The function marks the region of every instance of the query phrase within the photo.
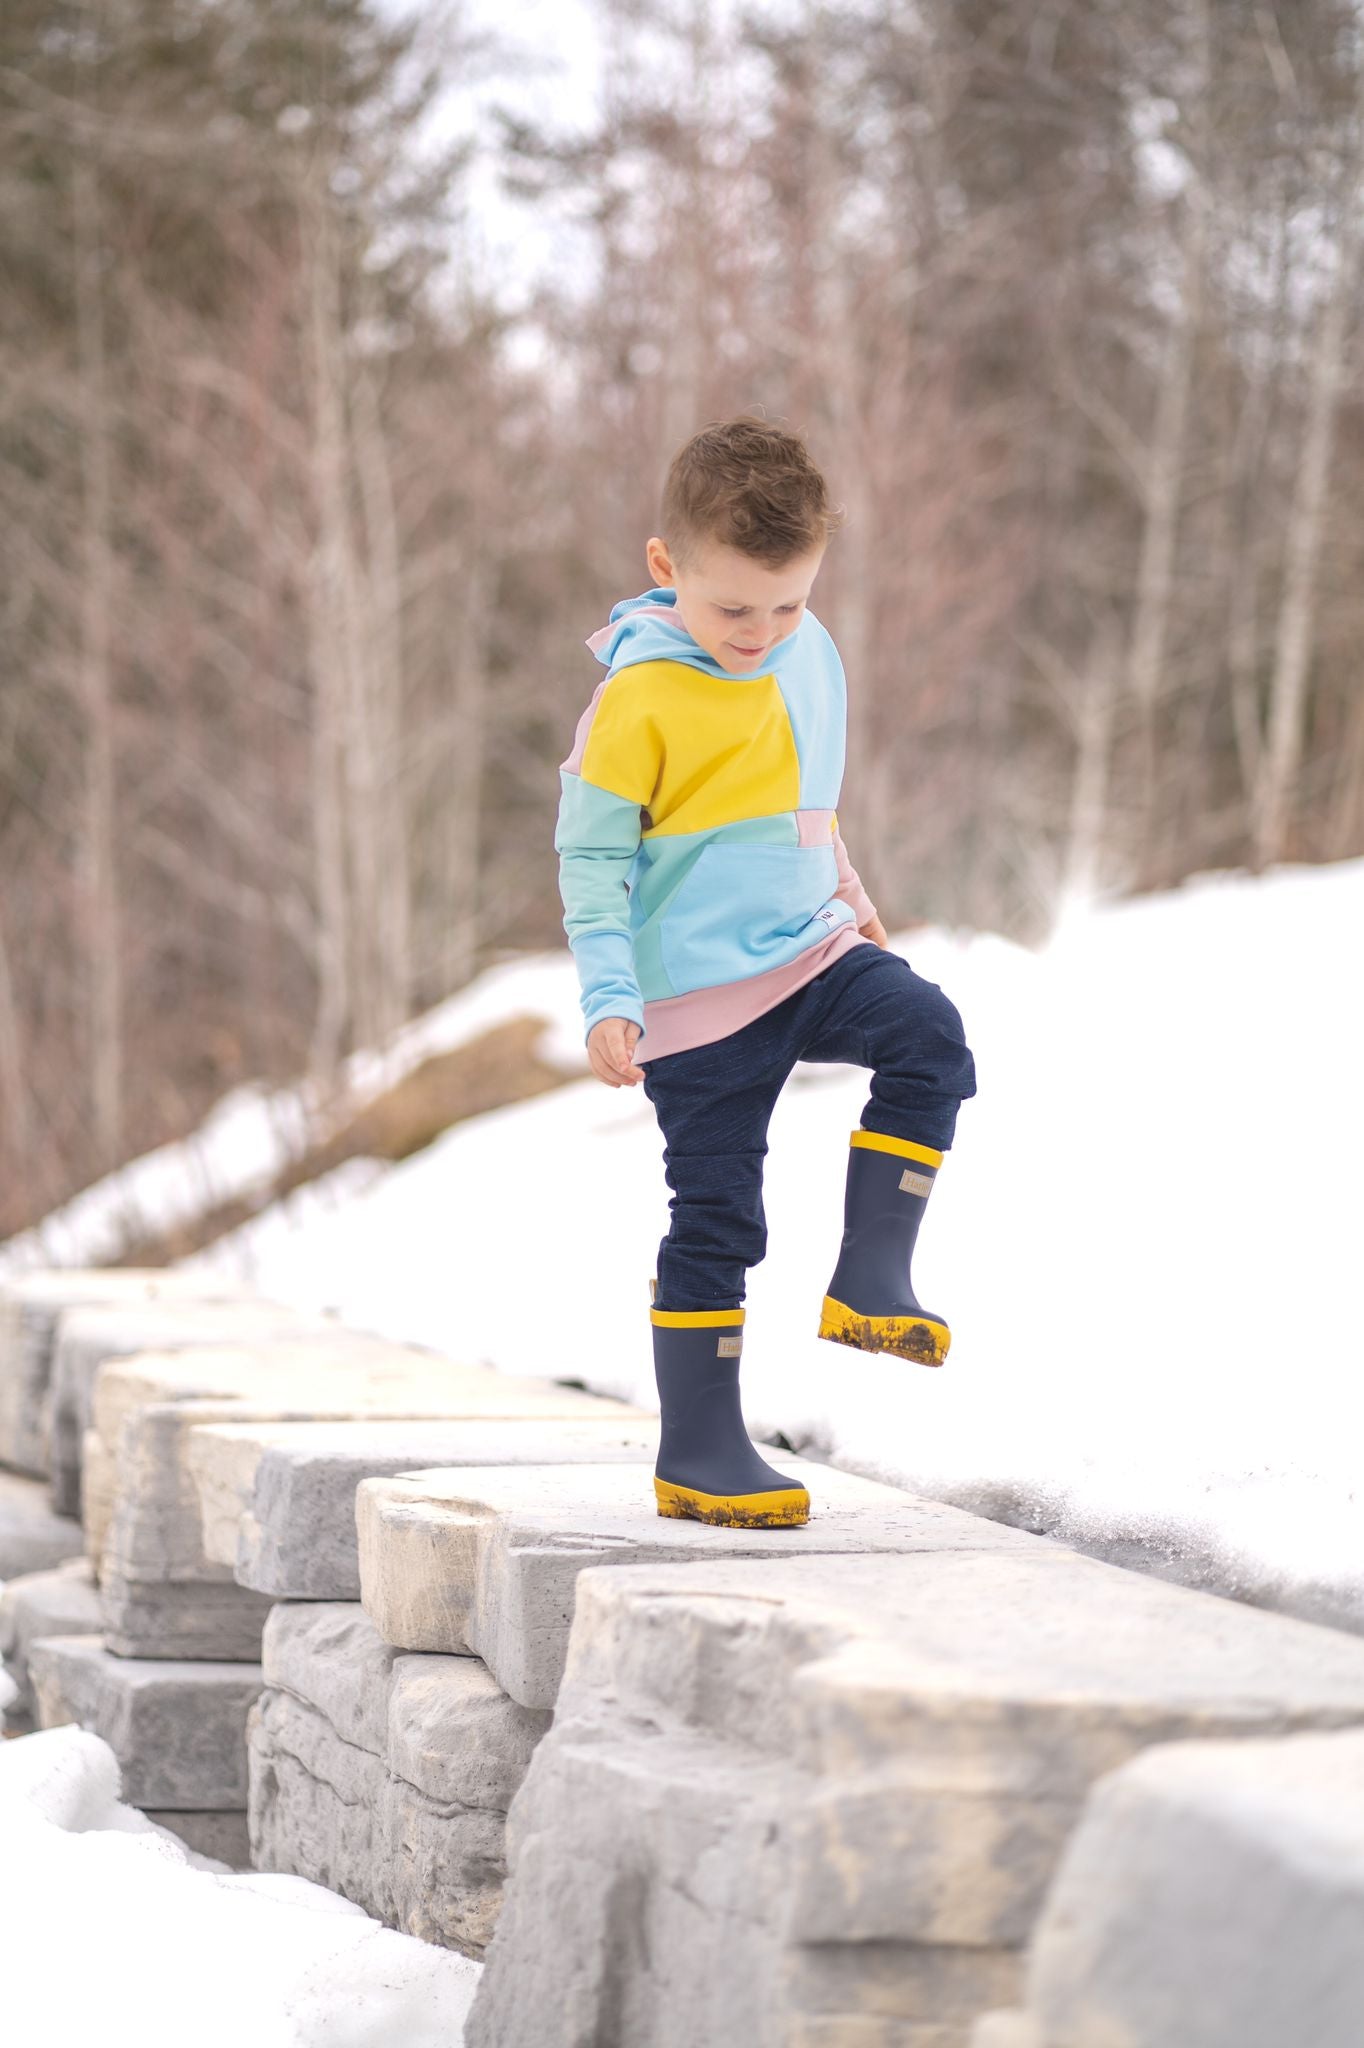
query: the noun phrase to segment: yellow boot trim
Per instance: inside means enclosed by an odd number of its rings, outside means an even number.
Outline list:
[[[877,1150],[912,1159],[936,1168],[940,1167],[944,1157],[943,1153],[910,1141],[905,1141],[878,1133],[859,1128],[851,1133],[850,1144],[854,1147]]]
[[[905,1316],[867,1316],[826,1295],[824,1299],[818,1336],[870,1352],[886,1352],[929,1366],[942,1365],[952,1340],[947,1326],[928,1318]]]
[[[667,1327],[721,1327],[742,1325],[745,1320],[745,1309],[739,1308],[693,1312],[675,1312],[651,1308],[651,1323]]]
[[[807,1489],[798,1487],[730,1496],[713,1495],[696,1489],[679,1486],[655,1477],[654,1484],[659,1514],[664,1517],[691,1519],[722,1527],[753,1528],[800,1526],[808,1521],[810,1503]]]

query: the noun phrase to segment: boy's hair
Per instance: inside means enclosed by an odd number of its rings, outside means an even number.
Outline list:
[[[664,489],[661,518],[662,534],[674,564],[686,565],[710,541],[731,547],[775,569],[825,543],[842,522],[841,511],[830,506],[825,480],[797,435],[758,418],[744,416],[710,424],[686,442],[673,458]]]

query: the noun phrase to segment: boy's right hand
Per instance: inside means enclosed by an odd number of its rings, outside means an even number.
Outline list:
[[[644,1078],[642,1069],[633,1064],[633,1050],[641,1034],[640,1027],[631,1020],[606,1017],[593,1027],[587,1038],[589,1061],[596,1076],[613,1087],[636,1084]]]

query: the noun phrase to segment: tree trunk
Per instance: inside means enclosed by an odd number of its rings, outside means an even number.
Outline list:
[[[1200,166],[1194,165],[1185,204],[1180,305],[1168,331],[1144,481],[1144,522],[1127,667],[1128,687],[1137,712],[1139,741],[1139,815],[1142,864],[1150,860],[1155,832],[1158,708],[1164,688],[1163,672],[1169,637],[1182,492],[1187,466],[1189,404],[1202,309],[1206,260],[1206,202]]]
[[[106,374],[98,176],[83,144],[77,143],[73,160],[75,302],[80,388],[80,429],[82,556],[78,674],[85,715],[86,753],[80,855],[88,976],[87,1026],[96,1160],[101,1168],[109,1169],[122,1159],[124,1133],[122,931],[116,826],[116,772],[112,654],[113,559],[111,537],[112,500],[109,401]]]
[[[410,870],[411,826],[408,777],[402,771],[405,698],[404,684],[401,545],[379,397],[370,371],[362,369],[355,383],[355,451],[365,519],[369,601],[368,672],[373,691],[374,796],[377,861],[374,940],[378,1034],[381,1041],[409,1017],[412,988]]]
[[[1331,457],[1349,324],[1359,266],[1360,234],[1357,216],[1364,159],[1358,154],[1348,176],[1339,219],[1336,273],[1319,320],[1309,371],[1305,424],[1288,527],[1284,583],[1277,624],[1266,733],[1255,805],[1255,859],[1260,868],[1286,855],[1292,802],[1302,759],[1314,625],[1315,586],[1325,520]]]
[[[11,1156],[25,1172],[34,1170],[31,1158],[32,1131],[28,1094],[25,1084],[21,1030],[3,922],[0,918],[0,1101],[7,1146]]]
[[[310,1054],[312,1067],[327,1080],[336,1075],[348,1028],[356,1026],[347,823],[349,668],[354,651],[345,628],[347,565],[342,506],[345,483],[340,405],[332,347],[332,281],[328,275],[326,166],[322,158],[305,170],[301,204],[301,224],[307,265],[311,352],[308,371],[312,387],[311,449],[314,499],[314,542],[309,568],[309,665],[312,682],[314,853],[317,924],[317,991]]]

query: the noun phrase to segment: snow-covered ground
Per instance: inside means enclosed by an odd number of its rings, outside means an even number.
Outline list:
[[[35,1267],[116,1262],[128,1244],[152,1238],[221,1204],[268,1187],[285,1167],[424,1060],[467,1042],[519,1012],[550,1014],[562,1008],[563,963],[555,955],[539,960],[520,959],[485,972],[475,983],[403,1028],[381,1052],[360,1051],[344,1063],[332,1101],[314,1081],[272,1090],[250,1083],[225,1095],[189,1140],[164,1146],[127,1163],[45,1217],[37,1227],[0,1243],[0,1277]],[[577,1072],[583,1064],[579,1038],[557,1032],[540,1045],[541,1056]],[[328,1196],[373,1177],[364,1164],[333,1177]]]
[[[839,1238],[846,1144],[867,1092],[859,1069],[798,1067],[773,1117],[767,1170],[768,1258],[750,1274],[743,1382],[751,1426],[845,1463],[1160,1569],[1364,1627],[1363,1332],[1354,1266],[1364,1214],[1357,1171],[1364,1121],[1364,861],[1264,877],[1207,877],[1167,896],[1071,914],[1037,954],[990,936],[902,933],[891,944],[961,1006],[980,1074],[925,1221],[915,1272],[921,1298],[954,1326],[952,1356],[938,1373],[824,1344],[812,1334]],[[643,1090],[612,1091],[590,1078],[463,1124],[400,1166],[357,1160],[221,1242],[196,1262],[246,1276],[265,1293],[518,1373],[556,1373],[645,1402],[652,1397],[647,1285],[668,1214],[659,1133]],[[356,1062],[364,1086],[519,1011],[546,1015],[545,1056],[584,1070],[574,971],[566,952],[506,963],[408,1031],[384,1059]],[[293,1112],[292,1099],[241,1093],[187,1151],[167,1151],[119,1177],[150,1209],[192,1206],[196,1183],[242,1185]],[[96,1257],[111,1191],[99,1187],[47,1228],[47,1256]],[[0,1263],[43,1255],[33,1238],[0,1251]]]
[[[1159,898],[1069,914],[1037,954],[990,936],[898,934],[891,944],[959,1003],[977,1059],[980,1094],[965,1106],[924,1226],[915,1270],[921,1299],[951,1320],[955,1347],[937,1373],[827,1345],[813,1335],[839,1238],[846,1143],[867,1094],[860,1069],[800,1066],[773,1117],[767,1166],[768,1258],[750,1274],[743,1383],[753,1429],[940,1497],[1020,1519],[1093,1549],[1304,1611],[1364,1622],[1364,1322],[1357,1304],[1364,1091],[1364,861],[1261,878],[1211,877]],[[247,1275],[266,1293],[521,1373],[555,1373],[642,1401],[652,1398],[647,1286],[667,1217],[659,1132],[642,1089],[612,1091],[591,1079],[466,1123],[397,1168],[355,1165],[221,1243],[203,1261]],[[540,1006],[553,1022],[544,1049],[562,1062],[582,1059],[574,974],[566,953],[501,967],[461,999],[467,1018]]]
[[[0,1743],[0,1918],[4,2012],[16,2040],[106,2043],[111,2048],[166,2048],[189,2039],[202,2048],[370,2048],[393,2042],[408,2048],[457,2048],[477,1981],[478,1964],[380,1925],[347,1899],[291,1875],[235,1874],[187,1850],[176,1838],[118,1800],[118,1765],[108,1745],[71,1725]]]
[[[1045,1528],[1086,1547],[1364,1628],[1363,1338],[1355,1266],[1364,1213],[1358,1168],[1364,1124],[1364,862],[1250,880],[1212,877],[1164,898],[1069,916],[1040,954],[992,938],[902,933],[891,944],[953,995],[965,1017],[981,1077],[932,1200],[915,1269],[922,1299],[951,1319],[956,1341],[939,1373],[822,1344],[812,1333],[838,1242],[846,1143],[867,1092],[860,1070],[798,1067],[772,1121],[767,1177],[770,1254],[750,1277],[743,1381],[751,1425],[860,1469]],[[455,2048],[477,1966],[378,1926],[349,1903],[296,1878],[224,1874],[118,1803],[114,1756],[98,1738],[67,1727],[0,1745],[0,1906],[5,2011],[38,2037],[60,2004],[62,2038],[170,2044],[191,2009],[204,2048],[371,2048],[379,2040]],[[646,1097],[586,1080],[459,1126],[402,1166],[356,1160],[189,1263],[231,1270],[270,1295],[517,1372],[577,1377],[604,1391],[651,1399],[648,1281],[667,1218],[660,1138]],[[96,1261],[136,1214],[180,1217],[271,1172],[301,1139],[310,1095],[239,1090],[191,1143],[139,1161],[0,1253],[0,1271],[42,1260]],[[583,1071],[576,984],[567,953],[504,964],[352,1070],[362,1094],[426,1056],[529,1009],[547,1017],[541,1055]],[[62,1969],[69,1939],[79,1938],[80,1969]]]

